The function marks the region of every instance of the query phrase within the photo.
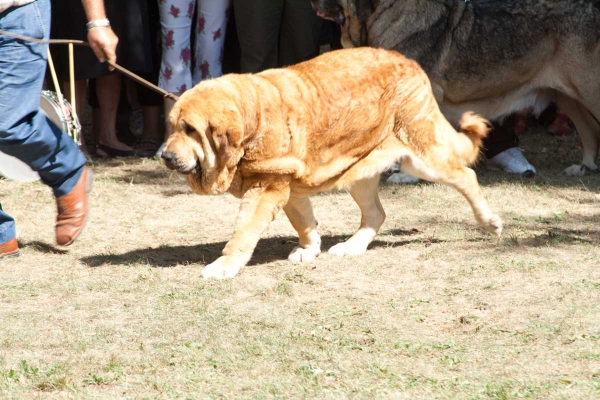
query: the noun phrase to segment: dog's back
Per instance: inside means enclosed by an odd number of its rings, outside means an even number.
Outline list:
[[[464,116],[458,133],[443,116],[434,98],[428,78],[418,64],[394,51],[364,47],[330,52],[309,61],[281,70],[269,70],[254,76],[256,84],[264,90],[272,90],[272,86],[277,87],[280,97],[268,96],[274,103],[260,105],[263,110],[275,110],[280,122],[273,124],[273,118],[265,116],[260,118],[271,123],[263,129],[289,129],[291,139],[287,146],[279,142],[264,147],[283,149],[281,156],[293,154],[303,166],[297,174],[297,184],[318,191],[333,187],[342,187],[357,177],[379,174],[406,155],[429,157],[432,150],[453,153],[452,158],[462,165],[470,165],[477,159],[482,138],[488,133],[487,120],[473,115]],[[280,136],[274,133],[265,135],[260,139],[264,144],[270,137],[280,141]],[[363,161],[377,149],[379,156]],[[350,168],[354,166],[361,171],[357,176]]]

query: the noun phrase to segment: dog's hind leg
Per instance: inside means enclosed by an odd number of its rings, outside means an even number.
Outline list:
[[[288,256],[289,260],[296,263],[313,261],[321,252],[321,239],[316,229],[318,224],[315,218],[309,196],[304,196],[298,197],[291,195],[289,201],[284,207],[285,212],[292,225],[299,235],[300,246],[295,247]]]
[[[491,211],[488,204],[483,195],[475,173],[472,169],[440,157],[435,157],[435,161],[429,164],[435,164],[435,168],[427,165],[419,158],[412,155],[408,155],[402,158],[402,169],[409,173],[424,180],[445,184],[454,188],[462,194],[470,204],[476,219],[480,226],[499,237],[502,231],[502,222],[500,217]]]
[[[332,254],[342,256],[363,254],[379,230],[384,221],[386,216],[378,196],[379,174],[371,178],[359,180],[352,185],[349,191],[354,200],[361,210],[361,222],[360,227],[356,233],[346,241],[337,244],[330,248],[328,252]]]
[[[221,256],[202,270],[202,276],[206,279],[221,279],[234,277],[239,271],[250,259],[262,232],[267,228],[269,224],[276,216],[279,210],[287,203],[289,196],[289,182],[269,182],[264,186],[254,187],[244,193],[233,236],[224,249]]]
[[[557,107],[568,116],[575,125],[583,146],[583,157],[581,165],[573,165],[565,169],[564,173],[569,176],[583,176],[586,169],[593,171],[597,171],[598,167],[595,161],[598,155],[598,137],[600,134],[600,125],[594,116],[580,103],[575,100],[564,95],[560,95],[557,100]]]

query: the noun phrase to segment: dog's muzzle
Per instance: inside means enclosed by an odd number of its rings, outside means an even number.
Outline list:
[[[164,161],[167,168],[178,171],[183,174],[189,174],[194,172],[200,174],[202,169],[200,162],[196,159],[193,164],[181,165],[178,161],[173,152],[162,152],[161,157]]]

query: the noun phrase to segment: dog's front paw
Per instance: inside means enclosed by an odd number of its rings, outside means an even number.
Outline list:
[[[224,256],[220,257],[214,262],[206,266],[201,272],[204,279],[223,279],[232,278],[238,273],[245,263],[233,257]]]
[[[293,249],[288,256],[288,260],[294,263],[298,263],[314,261],[320,253],[320,248],[311,246],[305,248],[298,246]]]
[[[366,251],[366,246],[356,245],[356,243],[352,243],[349,241],[343,242],[337,244],[333,246],[329,249],[328,253],[338,256],[348,256],[364,254]]]
[[[501,235],[503,228],[503,224],[501,219],[498,215],[494,214],[493,213],[484,224],[484,228],[495,235],[499,237]]]

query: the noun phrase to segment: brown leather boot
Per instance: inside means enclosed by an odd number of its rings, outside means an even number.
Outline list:
[[[83,172],[77,184],[70,193],[57,199],[57,206],[58,212],[55,230],[57,244],[64,246],[72,244],[81,232],[87,220],[88,208],[88,193],[91,189],[92,183],[92,172],[85,166]]]
[[[19,255],[19,251],[18,244],[16,238],[14,238],[3,244],[0,244],[0,258],[9,257],[15,257]]]

